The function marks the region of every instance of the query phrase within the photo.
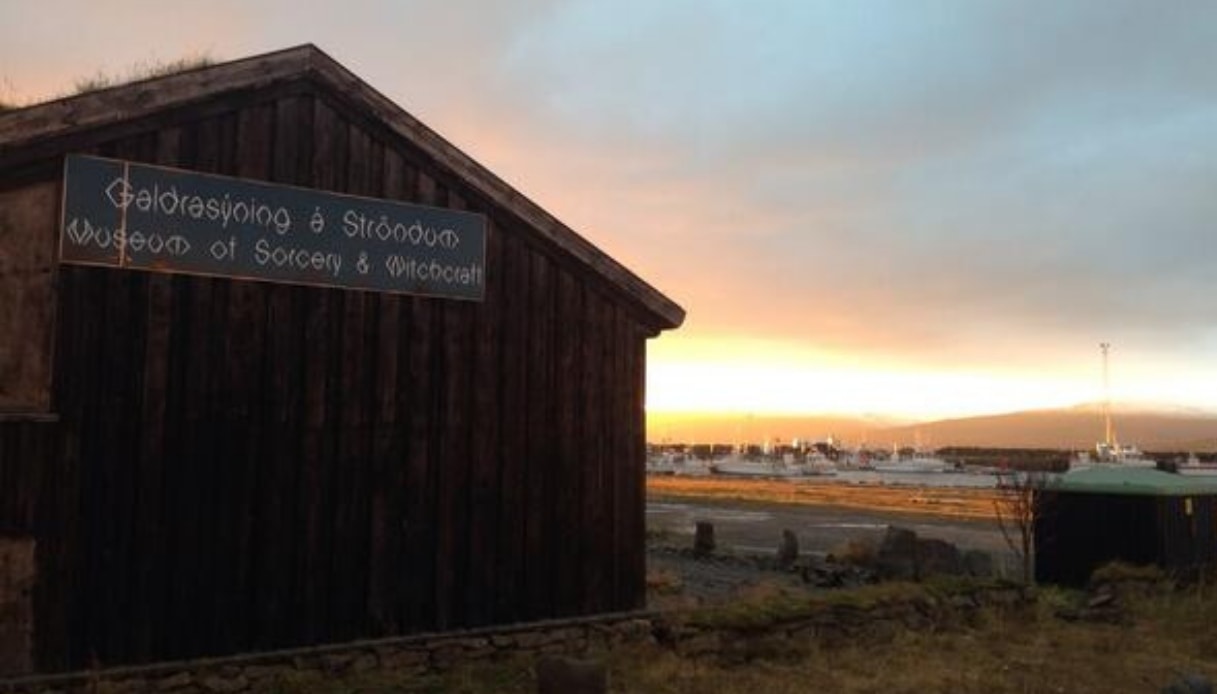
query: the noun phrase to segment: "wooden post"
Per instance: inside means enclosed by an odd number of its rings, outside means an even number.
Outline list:
[[[695,555],[700,557],[707,556],[713,553],[716,548],[714,532],[714,525],[706,521],[698,521],[695,527],[694,550]]]

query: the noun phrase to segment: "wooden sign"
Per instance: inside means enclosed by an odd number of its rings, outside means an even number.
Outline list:
[[[340,194],[72,154],[66,158],[60,254],[61,262],[139,270],[194,274],[473,300],[481,300],[484,294],[486,219],[480,214]]]

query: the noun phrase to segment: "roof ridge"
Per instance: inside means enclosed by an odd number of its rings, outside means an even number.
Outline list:
[[[302,77],[331,90],[374,118],[390,130],[426,153],[438,166],[445,168],[495,205],[525,221],[544,239],[603,277],[659,319],[660,330],[681,326],[686,314],[682,308],[389,98],[314,44],[306,43],[275,51],[145,79],[0,113],[0,169],[20,163],[21,152],[51,139],[99,129],[159,111],[180,107],[230,90],[257,90]]]

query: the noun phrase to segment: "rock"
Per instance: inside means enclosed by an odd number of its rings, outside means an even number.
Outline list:
[[[556,656],[548,656],[539,660],[536,666],[538,694],[606,694],[608,690],[608,680],[606,668],[602,661]]]
[[[883,578],[891,579],[914,580],[918,577],[917,564],[917,536],[914,531],[896,526],[889,526],[882,541],[875,558],[876,569]]]
[[[959,549],[953,544],[940,539],[918,538],[914,531],[896,526],[889,526],[876,555],[876,570],[883,579],[919,580],[934,574],[959,575],[966,573],[965,563]]]
[[[654,626],[650,620],[641,618],[627,621],[617,625],[614,629],[615,632],[627,641],[633,642],[649,640],[653,638],[653,632]]]
[[[1179,676],[1173,682],[1162,689],[1162,694],[1213,694],[1213,687],[1212,683],[1206,676],[1195,673],[1188,673]]]
[[[960,575],[964,573],[960,552],[956,546],[942,539],[916,539],[916,574],[918,579],[924,578],[931,575]]]
[[[799,546],[798,539],[794,532],[788,529],[783,529],[781,542],[777,552],[777,562],[779,567],[783,569],[788,569],[792,567],[797,560],[799,555]]]
[[[706,521],[697,521],[694,542],[694,552],[695,556],[702,557],[712,554],[716,548],[714,534],[714,525]]]
[[[382,655],[380,659],[382,666],[391,671],[411,671],[419,669],[424,669],[430,664],[430,654],[424,649],[403,649],[394,653]]]

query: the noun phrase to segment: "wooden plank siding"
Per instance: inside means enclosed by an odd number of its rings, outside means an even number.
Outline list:
[[[77,151],[195,170],[479,212],[489,221],[485,300],[479,303],[237,280],[71,266],[58,268],[51,407],[58,422],[0,421],[0,528],[37,536],[40,574],[36,600],[36,653],[39,671],[134,663],[638,608],[643,600],[643,400],[645,341],[657,331],[610,283],[402,137],[323,91],[280,87],[266,93],[241,93],[194,113],[182,108],[118,129],[111,139],[73,135]],[[61,153],[43,165],[21,162],[43,185],[61,174]]]

